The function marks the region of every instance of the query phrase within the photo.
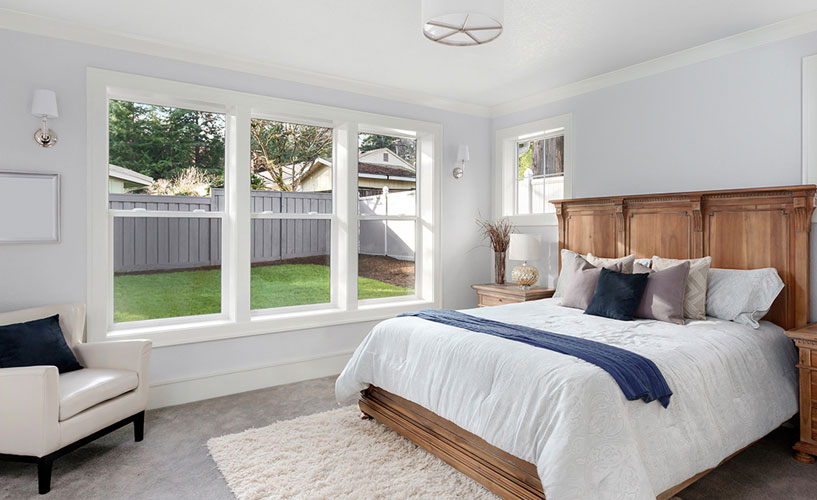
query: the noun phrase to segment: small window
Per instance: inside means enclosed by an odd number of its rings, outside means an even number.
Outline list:
[[[389,157],[388,153],[383,153],[383,160],[384,162],[388,162],[389,161]]]
[[[516,142],[516,164],[514,169],[517,177],[515,212],[517,215],[528,214],[554,213],[555,209],[550,200],[560,199],[564,197],[564,134],[546,138],[530,139]]]
[[[554,200],[569,198],[571,194],[571,114],[556,117],[497,131],[497,149],[500,153],[501,162],[499,175],[501,182],[497,184],[497,198],[500,202],[501,211],[500,216],[516,218],[515,223],[530,225],[552,225],[556,224]]]

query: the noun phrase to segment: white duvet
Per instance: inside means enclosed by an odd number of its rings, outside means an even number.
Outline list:
[[[591,499],[654,499],[656,495],[711,467],[779,426],[797,412],[796,354],[792,344],[779,327],[763,321],[759,330],[721,320],[693,321],[684,326],[647,320],[625,322],[585,315],[581,311],[558,306],[558,299],[463,311],[473,315],[591,339],[628,349],[655,361],[674,393],[666,410],[657,402],[627,401],[612,377],[600,368],[579,359],[540,348],[411,317],[386,320],[375,327],[358,348],[335,384],[338,402],[349,402],[371,384],[413,401],[508,452],[535,464],[548,500]]]

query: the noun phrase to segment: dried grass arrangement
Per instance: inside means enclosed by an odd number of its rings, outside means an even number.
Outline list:
[[[488,239],[494,252],[495,262],[495,283],[500,284],[505,284],[505,266],[506,256],[510,241],[510,235],[514,229],[513,224],[506,218],[502,218],[495,221],[483,219],[477,219],[476,222],[480,229],[484,239]]]

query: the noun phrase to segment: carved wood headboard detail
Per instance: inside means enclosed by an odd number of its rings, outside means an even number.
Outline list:
[[[776,268],[785,285],[766,318],[786,329],[803,326],[809,321],[809,240],[816,185],[797,186],[589,198],[554,201],[559,225],[559,249],[568,249],[584,254],[589,252],[602,257],[619,257],[634,253],[637,258],[649,258],[654,255],[682,259],[712,255],[712,267],[737,269]]]

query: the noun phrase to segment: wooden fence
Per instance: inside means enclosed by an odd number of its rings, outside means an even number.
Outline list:
[[[217,218],[146,217],[123,217],[114,219],[114,271],[121,272],[168,270],[220,265],[221,259],[221,220]],[[330,254],[330,220],[287,220],[253,219],[251,245],[253,263]],[[140,195],[136,194],[109,194],[110,208],[127,210],[140,209],[156,211],[189,212],[193,211],[212,212],[224,210],[224,189],[213,189],[210,197]],[[269,191],[252,191],[251,201],[254,212],[289,213],[331,213],[331,193],[296,193]]]

